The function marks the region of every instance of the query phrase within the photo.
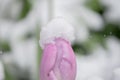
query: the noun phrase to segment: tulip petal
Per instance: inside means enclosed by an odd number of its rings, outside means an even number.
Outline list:
[[[53,71],[51,71],[49,75],[49,80],[58,80],[55,75]]]
[[[40,68],[41,72],[40,70],[41,77],[40,75],[41,79],[42,80],[50,80],[48,79],[49,75],[50,72],[54,66],[56,57],[56,50],[57,52],[56,47],[54,44],[48,44],[45,48],[42,56],[41,67],[40,66],[41,70]]]

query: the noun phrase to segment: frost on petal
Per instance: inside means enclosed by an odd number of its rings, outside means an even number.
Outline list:
[[[73,41],[74,39],[74,28],[67,22],[62,18],[58,18],[54,19],[44,27],[42,29],[40,35],[40,44],[43,49],[44,45],[50,43],[54,43],[54,41],[52,41],[56,38],[59,38],[60,37],[64,39],[69,41]]]

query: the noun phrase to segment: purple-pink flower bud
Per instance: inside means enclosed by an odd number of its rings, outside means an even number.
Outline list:
[[[43,52],[41,64],[40,69],[40,80],[75,80],[76,74],[76,62],[74,53],[69,42],[61,38],[58,38],[53,41],[56,43],[50,43],[45,45]]]
[[[53,19],[50,23],[49,22],[46,26],[42,27],[40,35],[40,45],[43,50],[42,58],[40,68],[40,80],[75,80],[76,74],[76,62],[74,53],[72,49],[71,44],[70,42],[74,40],[74,28],[62,18],[55,18],[57,19]]]

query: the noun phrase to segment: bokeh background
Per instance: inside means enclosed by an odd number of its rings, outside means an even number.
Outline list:
[[[77,75],[76,80],[120,80],[120,0],[0,0],[0,80],[39,80],[39,65],[42,51],[39,45],[39,37],[40,31],[42,26],[46,25],[50,20],[56,17],[60,16],[66,19],[74,27],[75,31],[75,40],[72,44],[72,46],[74,50],[76,55],[77,65]]]

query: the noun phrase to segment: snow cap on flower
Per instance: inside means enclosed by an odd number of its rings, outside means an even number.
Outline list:
[[[44,27],[43,26],[40,34],[40,44],[43,49],[44,47],[44,45],[50,43],[54,43],[55,38],[59,38],[60,37],[70,42],[74,40],[74,29],[67,21],[62,18],[56,18],[54,19]]]

